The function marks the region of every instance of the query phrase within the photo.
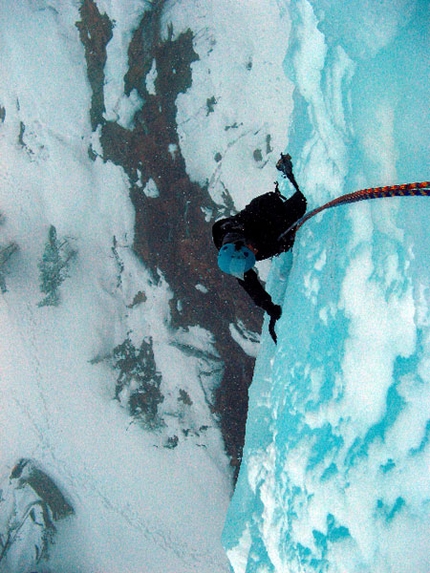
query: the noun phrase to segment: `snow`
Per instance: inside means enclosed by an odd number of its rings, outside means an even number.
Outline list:
[[[0,299],[3,337],[0,344],[2,401],[1,420],[1,480],[5,487],[13,466],[22,458],[32,458],[60,486],[76,514],[56,525],[58,532],[47,563],[36,565],[23,541],[0,566],[2,571],[83,571],[220,572],[228,569],[220,538],[231,489],[231,476],[219,431],[209,410],[210,388],[199,383],[203,357],[214,348],[208,332],[191,332],[185,342],[192,351],[191,356],[178,349],[168,326],[170,290],[162,279],[156,286],[133,253],[134,215],[125,174],[111,163],[88,159],[88,143],[98,141],[89,124],[90,91],[86,77],[84,54],[75,24],[79,17],[78,4],[28,2],[0,8],[2,27],[1,49],[3,54],[0,102],[7,114],[0,128],[1,162],[1,245],[14,241],[20,248],[6,278],[7,291]],[[165,432],[145,432],[115,400],[115,373],[109,362],[112,351],[129,333],[135,346],[151,336],[155,359],[163,381]],[[37,307],[43,296],[40,292],[38,265],[52,224],[60,237],[69,242],[77,252],[68,277],[60,287],[59,307]],[[137,101],[132,92],[129,98],[108,95],[106,112],[129,126]],[[116,31],[124,39],[142,12],[140,3],[133,4],[134,20],[124,2],[105,6],[118,17]],[[193,414],[178,405],[178,390],[186,391],[193,402]],[[125,54],[117,47],[111,55],[109,71],[122,78],[116,65]],[[183,428],[190,432],[175,449],[166,448],[166,436],[182,435]],[[158,191],[150,182],[144,191],[153,197]],[[143,291],[145,296],[139,304],[132,304],[137,294]],[[216,385],[217,378],[207,377],[206,385]]]
[[[290,25],[288,13],[282,11],[275,0],[266,0],[259,2],[190,2],[184,0],[170,3],[165,15],[166,22],[172,18],[175,23],[174,30],[177,33],[194,21],[196,31],[195,49],[200,59],[193,63],[193,88],[178,97],[178,127],[181,149],[186,158],[188,172],[193,179],[201,183],[209,182],[209,191],[215,201],[222,203],[222,193],[227,189],[234,199],[238,209],[244,207],[255,195],[272,189],[274,166],[285,146],[292,107],[293,84],[285,77],[282,66],[287,47]]]
[[[30,563],[28,547],[0,566],[2,572],[221,573],[227,571],[269,573],[298,572],[428,572],[430,351],[428,222],[430,205],[427,199],[390,199],[337,208],[313,218],[299,231],[294,251],[260,267],[275,301],[283,306],[276,349],[264,325],[261,343],[240,323],[230,325],[232,340],[257,359],[252,387],[243,465],[231,503],[231,477],[221,438],[210,411],[210,397],[221,371],[211,332],[198,327],[173,333],[169,326],[170,289],[161,276],[156,285],[133,253],[134,215],[125,174],[114,164],[88,158],[88,146],[99,152],[99,132],[91,133],[89,111],[91,94],[77,28],[79,1],[30,0],[0,5],[1,55],[0,106],[6,110],[0,129],[0,246],[13,242],[20,246],[6,276],[7,292],[0,296],[1,338],[0,478],[5,489],[12,469],[20,458],[35,459],[60,487],[76,513],[59,523],[49,563]],[[307,195],[309,208],[357,188],[429,179],[428,64],[427,54],[428,6],[420,0],[349,2],[319,0],[199,1],[167,1],[163,12],[164,34],[172,21],[174,35],[192,27],[198,60],[192,64],[193,86],[177,98],[179,141],[191,179],[206,184],[218,204],[228,190],[238,210],[259,193],[273,189],[276,159],[287,149],[293,155],[296,177]],[[135,346],[151,338],[155,361],[162,378],[164,432],[145,432],[116,400],[112,352],[128,335]],[[137,94],[123,95],[128,43],[147,5],[139,0],[99,0],[96,5],[116,23],[107,50],[104,117],[129,127],[141,102]],[[38,265],[52,224],[78,253],[60,290],[59,307],[41,307]],[[152,179],[141,190],[150,198],[159,194]],[[154,65],[146,85],[153,92],[157,71]],[[289,196],[293,189],[282,178],[280,190]],[[210,378],[201,376],[209,362],[213,366]],[[179,434],[179,446],[169,448]]]

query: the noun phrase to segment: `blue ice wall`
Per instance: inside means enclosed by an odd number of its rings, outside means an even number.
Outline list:
[[[223,540],[234,573],[315,572],[429,573],[430,567],[428,532],[430,500],[429,462],[430,406],[430,273],[429,268],[430,198],[384,199],[332,209],[309,221],[299,232],[293,251],[274,260],[267,287],[275,300],[284,307],[278,326],[278,344],[275,348],[265,328],[250,394],[250,401],[244,457],[236,490],[228,513]],[[336,2],[296,0],[290,3],[292,26],[290,47],[285,59],[285,72],[296,83],[295,110],[287,148],[295,160],[296,176],[313,208],[338,195],[365,187],[430,179],[428,152],[430,140],[429,118],[428,5],[424,2]],[[291,192],[285,181],[280,181],[286,195]]]

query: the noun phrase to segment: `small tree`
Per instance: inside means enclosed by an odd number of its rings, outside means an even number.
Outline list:
[[[0,246],[0,289],[2,293],[7,292],[6,281],[7,264],[12,255],[18,250],[18,246],[14,243],[10,243],[6,246]]]
[[[162,378],[156,367],[152,344],[152,339],[143,340],[140,348],[135,347],[128,336],[122,344],[118,345],[113,351],[113,359],[114,367],[119,370],[119,374],[116,385],[115,398],[122,402],[126,400],[130,412],[132,416],[142,421],[147,428],[154,429],[162,424],[158,412],[158,406],[165,400],[160,390]]]
[[[40,286],[41,292],[47,295],[37,306],[58,306],[60,299],[58,290],[63,281],[69,276],[69,268],[71,260],[75,257],[76,251],[71,248],[68,239],[61,241],[58,239],[55,226],[51,225],[48,235],[48,238],[42,258],[38,265],[40,273]]]

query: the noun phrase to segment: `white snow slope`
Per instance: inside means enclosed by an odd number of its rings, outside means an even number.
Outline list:
[[[220,538],[231,493],[231,472],[219,429],[210,409],[211,391],[218,382],[220,370],[211,333],[199,328],[176,332],[169,325],[169,285],[162,281],[156,285],[133,253],[134,214],[126,176],[121,168],[88,156],[88,147],[100,154],[99,133],[92,133],[89,114],[91,97],[84,52],[75,23],[80,20],[80,1],[27,0],[0,3],[0,112],[0,242],[3,286],[0,301],[2,336],[0,343],[0,470],[1,474],[0,565],[1,573],[99,573],[202,573],[227,572],[228,563]],[[198,181],[208,181],[215,200],[227,186],[241,207],[260,189],[272,184],[275,155],[267,150],[268,135],[276,153],[283,148],[291,109],[292,83],[284,76],[283,59],[287,48],[289,20],[272,0],[244,6],[235,2],[166,2],[163,15],[166,28],[172,22],[175,35],[191,27],[195,35],[195,49],[201,58],[193,66],[193,90],[178,98],[181,143],[191,177]],[[143,429],[114,398],[118,373],[113,367],[113,350],[127,339],[136,348],[150,339],[164,399],[158,410],[163,427],[152,431]],[[142,102],[133,94],[124,97],[123,78],[127,68],[127,51],[132,33],[150,4],[137,0],[99,0],[96,7],[114,21],[113,36],[108,45],[105,72],[105,116],[127,127]],[[50,547],[48,560],[39,557],[43,542],[37,515],[25,485],[17,489],[14,468],[21,459],[29,459],[52,479],[75,511],[73,515],[55,523],[55,543]],[[59,298],[57,306],[41,304],[47,295],[41,291],[40,264],[53,226],[63,258],[74,252],[57,292]],[[206,98],[217,95],[217,113],[206,116]],[[251,154],[256,147],[263,148],[263,158],[257,163]],[[214,152],[221,150],[225,160],[215,163]],[[4,254],[17,247],[7,261]]]

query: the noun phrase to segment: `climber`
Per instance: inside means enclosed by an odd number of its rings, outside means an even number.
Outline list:
[[[263,309],[271,318],[269,329],[271,336],[276,344],[275,322],[281,317],[281,307],[273,303],[271,298],[259,281],[257,274],[253,269],[255,262],[273,257],[291,249],[293,245],[295,236],[294,231],[288,233],[284,232],[306,213],[306,199],[300,190],[292,172],[291,156],[282,154],[276,166],[290,181],[297,190],[289,200],[282,196],[276,183],[274,192],[269,192],[255,198],[241,211],[233,216],[216,221],[212,229],[214,243],[219,252],[218,257],[218,264],[221,270],[237,278],[239,283],[251,297],[255,304]]]

